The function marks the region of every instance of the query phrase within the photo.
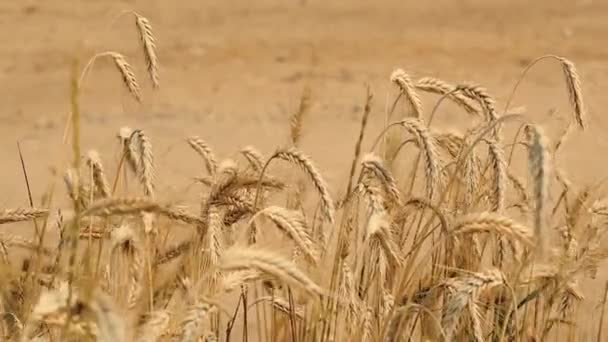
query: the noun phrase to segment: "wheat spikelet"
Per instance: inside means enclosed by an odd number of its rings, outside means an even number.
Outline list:
[[[516,239],[528,246],[533,246],[534,236],[532,232],[526,227],[515,222],[509,218],[495,213],[484,212],[484,213],[469,214],[461,217],[453,224],[452,231],[455,234],[466,234],[482,232],[486,232],[490,233],[494,232],[503,235]]]
[[[583,99],[580,78],[573,62],[563,57],[558,57],[558,59],[561,63],[563,72],[567,85],[570,103],[574,109],[575,119],[576,123],[581,129],[585,129],[586,108]]]
[[[465,83],[457,86],[456,89],[461,92],[466,96],[478,102],[485,112],[487,117],[487,121],[496,121],[499,117],[495,107],[495,101],[492,96],[490,96],[486,89],[478,85],[471,83]]]
[[[156,212],[160,211],[160,205],[157,203],[146,198],[110,198],[108,199],[102,199],[91,204],[86,210],[82,212],[82,217],[91,216],[102,216],[123,215],[139,213],[143,211],[152,212]]]
[[[210,175],[214,175],[216,171],[217,167],[217,163],[213,152],[206,142],[205,142],[197,136],[194,136],[187,138],[187,141],[192,148],[202,157],[205,163],[207,170]]]
[[[152,28],[147,18],[142,16],[137,13],[134,13],[136,21],[136,25],[142,44],[148,72],[154,88],[159,88],[159,74],[158,76],[159,64],[156,49],[155,38],[152,31]]]
[[[266,302],[270,302],[276,310],[283,313],[283,314],[290,315],[292,311],[292,307],[287,299],[277,296],[264,296],[257,299],[249,305],[250,308],[253,307],[259,303]],[[305,310],[304,306],[295,304],[297,305],[293,305],[293,313],[296,319],[303,320],[305,317]]]
[[[139,86],[132,68],[123,55],[115,52],[109,52],[108,54],[113,60],[117,68],[123,77],[123,81],[125,85],[133,97],[139,102],[141,102],[140,86]]]
[[[270,275],[284,282],[301,288],[310,294],[321,295],[323,290],[291,262],[283,257],[265,250],[259,249],[252,247],[243,247],[235,246],[226,251],[219,266],[225,270],[256,270]]]
[[[528,157],[529,161],[528,165],[530,176],[533,182],[533,193],[535,214],[534,219],[534,224],[535,236],[539,243],[539,248],[541,252],[544,247],[543,242],[544,241],[542,231],[546,224],[545,211],[545,204],[547,203],[549,175],[549,157],[546,139],[541,129],[536,126],[528,126],[528,132],[529,138],[531,144]]]
[[[240,153],[246,158],[250,165],[253,170],[253,171],[257,172],[261,170],[263,166],[264,162],[264,158],[262,154],[256,149],[252,146],[248,145],[241,149]]]
[[[363,169],[368,170],[379,180],[382,185],[384,189],[390,196],[393,201],[398,205],[403,203],[402,197],[399,190],[395,179],[391,173],[383,164],[379,157],[378,157],[373,154],[368,154],[363,157],[362,162],[361,162]]]
[[[14,246],[35,251],[39,251],[46,256],[50,256],[54,255],[53,251],[45,247],[40,245],[38,241],[29,240],[20,236],[0,232],[0,245],[7,247]]]
[[[421,149],[425,162],[426,186],[426,191],[428,198],[432,198],[436,191],[436,189],[442,182],[440,174],[440,165],[437,150],[434,141],[425,126],[419,120],[412,118],[401,121],[401,125],[413,135],[415,136]]]
[[[296,246],[302,250],[310,262],[316,264],[318,260],[318,251],[310,235],[304,218],[300,211],[290,210],[276,206],[271,206],[259,211],[255,214],[251,220],[253,223],[259,216],[264,216],[268,218],[284,233],[295,242]]]
[[[290,136],[293,146],[298,146],[302,133],[302,125],[303,119],[305,115],[308,111],[310,107],[311,101],[311,93],[310,88],[306,87],[303,92],[300,101],[298,109],[291,117],[290,122]]]
[[[455,91],[456,87],[453,85],[439,79],[431,77],[425,77],[419,79],[416,83],[416,88],[423,91],[444,95],[449,94],[447,97],[463,108],[469,114],[475,116],[479,116],[479,111],[475,107],[470,104],[468,98],[461,93]]]
[[[459,318],[467,305],[475,301],[480,292],[500,285],[504,283],[504,275],[498,270],[493,269],[480,273],[475,273],[470,276],[465,277],[448,279],[446,285],[450,292],[447,298],[442,314],[441,325],[444,332],[448,339],[451,340]]]
[[[259,279],[261,275],[258,271],[252,270],[242,270],[240,271],[236,271],[223,274],[221,278],[220,284],[218,287],[220,291],[226,292],[230,292],[238,288],[245,283]]]
[[[422,103],[408,74],[404,70],[400,69],[396,69],[391,75],[390,79],[393,83],[397,84],[401,91],[405,96],[408,103],[412,111],[415,118],[422,119]]]
[[[401,265],[401,258],[398,247],[395,242],[390,229],[390,224],[388,221],[388,214],[383,210],[374,210],[370,216],[366,232],[366,238],[369,240],[376,240],[381,248],[385,256],[389,261],[391,267],[397,267]]]
[[[203,321],[208,314],[212,313],[216,310],[215,306],[205,303],[197,302],[189,307],[186,311],[186,315],[184,319],[181,324],[182,333],[180,339],[181,342],[196,342],[202,333]]]
[[[92,171],[93,181],[98,192],[99,192],[100,196],[104,198],[109,197],[111,193],[109,185],[107,181],[101,159],[97,151],[92,150],[87,153],[87,162]]]
[[[48,215],[48,210],[44,209],[30,208],[18,208],[16,209],[7,209],[0,211],[0,224],[33,220],[34,219],[44,217]]]
[[[136,163],[137,171],[144,190],[144,194],[154,199],[155,189],[154,183],[155,179],[155,172],[154,157],[150,140],[142,130],[135,130],[131,136],[130,143],[129,143],[132,147],[132,151],[137,151],[139,154],[135,157]]]
[[[321,198],[323,214],[330,223],[334,224],[335,210],[334,203],[330,196],[328,188],[324,180],[310,158],[300,151],[292,148],[286,150],[282,149],[277,150],[272,158],[278,158],[294,164],[304,171],[308,175]]]
[[[138,342],[154,342],[160,338],[165,333],[169,326],[170,321],[170,317],[169,313],[165,310],[160,310],[158,311],[154,311],[148,314],[146,321],[141,326],[138,331],[140,331],[136,340]]]
[[[494,173],[493,176],[493,185],[492,202],[492,211],[500,212],[504,209],[504,205],[506,189],[506,162],[504,158],[504,152],[497,142],[488,140],[490,162]]]

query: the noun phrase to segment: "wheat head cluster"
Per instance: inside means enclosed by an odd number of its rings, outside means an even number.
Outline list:
[[[586,115],[579,76],[573,62],[559,56],[542,56],[523,71],[542,61],[554,61],[563,71],[572,123],[551,143],[540,126],[509,109],[513,93],[502,110],[484,87],[473,83],[452,84],[433,77],[415,79],[399,68],[389,78],[398,96],[387,110],[383,131],[367,133],[373,97],[368,87],[359,135],[353,138],[353,153],[349,176],[342,184],[327,184],[322,171],[300,145],[311,100],[309,91],[303,94],[300,105],[286,125],[290,141],[266,155],[252,145],[238,148],[230,158],[222,158],[201,136],[186,137],[183,144],[192,148],[191,158],[202,166],[191,173],[201,197],[198,202],[178,205],[162,198],[157,190],[153,139],[142,129],[123,127],[117,132],[120,158],[111,165],[96,150],[80,151],[80,87],[96,61],[105,60],[115,65],[126,91],[138,102],[143,98],[136,74],[124,55],[110,50],[95,54],[82,69],[74,62],[69,120],[66,126],[67,154],[72,156],[64,174],[65,190],[59,187],[38,204],[0,211],[0,225],[26,221],[32,232],[17,236],[0,231],[0,303],[2,339],[17,341],[261,341],[515,341],[602,339],[603,306],[590,323],[579,320],[582,304],[604,305],[605,292],[583,293],[579,284],[595,276],[608,251],[602,241],[608,222],[608,204],[594,188],[575,186],[553,162],[570,131],[585,129]],[[151,22],[136,12],[127,13],[134,18],[151,86],[159,87],[159,64]],[[448,102],[470,120],[469,128],[462,132],[436,130],[431,124],[440,104]],[[67,193],[67,207],[57,207],[53,198]],[[432,107],[423,104],[421,93],[436,99]],[[339,197],[329,189],[345,188]]]

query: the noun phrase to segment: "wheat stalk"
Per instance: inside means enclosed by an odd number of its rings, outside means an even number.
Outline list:
[[[398,188],[397,182],[391,173],[383,164],[379,157],[373,154],[368,154],[363,157],[361,162],[363,170],[368,170],[379,180],[383,187],[385,191],[389,194],[391,198],[397,205],[401,205],[403,202],[401,194]]]
[[[437,189],[436,189],[442,182],[440,174],[440,164],[436,146],[429,132],[420,120],[409,118],[401,121],[400,123],[405,129],[415,136],[421,149],[425,161],[426,189],[427,197],[432,198]]]
[[[455,102],[455,103],[463,108],[469,114],[475,116],[479,116],[479,111],[475,107],[471,105],[468,98],[461,93],[455,91],[457,87],[439,79],[431,77],[425,77],[419,79],[416,83],[416,88],[423,91],[434,93],[442,95],[448,95],[448,98]]]
[[[542,253],[544,246],[543,242],[544,240],[542,230],[546,225],[545,210],[545,206],[547,202],[548,193],[549,171],[549,157],[546,139],[541,129],[536,126],[528,126],[528,132],[530,143],[529,153],[528,157],[529,161],[529,170],[530,176],[533,182],[533,194],[535,214],[534,219],[534,224],[535,236],[539,243],[539,249]]]
[[[170,320],[170,316],[168,311],[164,310],[160,310],[149,313],[147,318],[145,322],[139,328],[140,332],[136,340],[138,342],[154,342],[160,338],[165,333],[169,326]]]
[[[512,219],[495,213],[484,212],[482,213],[478,213],[466,215],[461,217],[453,224],[452,231],[455,234],[468,234],[482,232],[493,232],[513,238],[521,242],[530,247],[534,245],[534,234],[526,227],[513,221]]]
[[[132,68],[123,55],[115,52],[108,52],[107,54],[113,59],[114,63],[121,74],[125,85],[133,97],[139,102],[141,101],[140,87],[138,83],[134,72]]]
[[[137,174],[138,174],[144,190],[144,194],[154,199],[155,191],[154,183],[155,179],[155,172],[154,157],[150,140],[142,130],[135,130],[132,134],[129,142],[130,150],[136,153],[134,157]]]

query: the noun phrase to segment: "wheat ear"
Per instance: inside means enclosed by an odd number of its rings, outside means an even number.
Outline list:
[[[155,191],[155,187],[154,183],[155,179],[155,170],[154,157],[150,140],[143,130],[135,130],[132,134],[129,143],[131,150],[136,153],[134,160],[139,178],[144,190],[144,194],[154,199]]]
[[[156,40],[153,34],[151,25],[148,19],[135,12],[134,14],[136,21],[136,25],[143,47],[144,57],[146,61],[148,73],[154,88],[159,88],[159,65],[156,48]]]
[[[205,163],[207,171],[210,175],[214,175],[217,169],[217,162],[214,154],[212,150],[206,142],[196,136],[188,137],[187,141],[192,148],[202,157]]]
[[[295,242],[296,246],[302,250],[310,262],[316,264],[318,260],[318,251],[310,235],[304,218],[301,212],[294,210],[290,210],[276,206],[271,206],[259,211],[255,214],[251,220],[252,223],[261,216],[264,216],[271,220],[279,229]]]
[[[326,183],[310,158],[300,151],[294,148],[288,149],[278,149],[275,153],[269,160],[267,164],[274,158],[278,158],[293,164],[297,166],[308,175],[321,198],[322,208],[323,214],[330,223],[334,223],[335,213],[335,208],[334,203],[331,197]]]
[[[405,96],[408,103],[412,111],[415,118],[422,119],[422,102],[416,91],[412,81],[408,74],[404,70],[400,69],[396,69],[391,75],[390,79],[393,83],[397,84],[401,91]]]
[[[466,234],[484,232],[491,233],[493,232],[513,238],[521,242],[530,247],[533,246],[534,240],[534,236],[530,229],[522,225],[515,222],[510,218],[494,213],[483,212],[483,213],[470,214],[459,218],[453,225],[452,232],[455,234]]]
[[[425,77],[419,79],[416,83],[416,88],[420,90],[437,94],[444,95],[449,94],[447,97],[463,108],[469,114],[475,116],[479,116],[479,111],[475,107],[471,105],[468,98],[459,92],[455,92],[456,86],[439,79],[431,77]]]
[[[0,211],[0,224],[33,220],[34,219],[44,217],[48,215],[48,210],[44,209],[30,208],[18,208],[16,209],[7,209]]]
[[[234,246],[225,252],[219,267],[225,270],[256,270],[267,274],[287,283],[301,288],[310,294],[317,295],[324,293],[320,287],[290,261],[284,257],[268,251],[252,247],[246,247]]]
[[[134,72],[132,68],[123,55],[115,52],[108,52],[108,55],[113,59],[114,63],[121,74],[125,85],[133,97],[139,102],[141,101],[140,87],[138,83]]]
[[[546,224],[545,211],[545,206],[547,202],[548,193],[549,171],[549,156],[546,139],[540,127],[534,126],[528,126],[527,132],[529,136],[530,143],[529,154],[529,165],[528,165],[530,176],[533,182],[533,194],[535,215],[534,224],[535,236],[539,243],[539,248],[542,252],[544,242],[542,231]]]
[[[302,135],[303,118],[308,111],[310,107],[311,101],[311,91],[309,87],[306,87],[304,90],[300,100],[299,106],[296,112],[291,116],[290,123],[290,136],[293,146],[298,146]]]
[[[92,150],[87,153],[87,162],[92,172],[93,181],[97,190],[102,198],[108,198],[111,194],[110,187],[107,180],[102,162],[98,152],[94,150]]]
[[[380,158],[375,155],[370,153],[364,156],[361,163],[363,169],[369,171],[379,180],[383,187],[385,191],[397,205],[401,205],[403,202],[403,200],[396,181],[392,174],[383,164]]]
[[[169,313],[165,310],[160,310],[149,313],[147,318],[143,325],[142,324],[139,330],[140,332],[136,340],[138,342],[154,342],[157,340],[165,333],[169,326],[170,321],[170,317]]]
[[[400,122],[403,127],[413,135],[415,136],[421,149],[425,162],[426,186],[426,190],[428,198],[432,198],[436,191],[436,189],[442,182],[440,172],[440,166],[438,154],[435,142],[432,138],[430,133],[422,123],[421,121],[413,118],[408,118]]]

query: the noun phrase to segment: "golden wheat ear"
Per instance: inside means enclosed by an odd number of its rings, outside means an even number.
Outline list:
[[[133,13],[136,20],[136,25],[142,44],[144,56],[147,66],[148,73],[154,89],[159,87],[159,64],[158,60],[155,35],[154,37],[151,25],[148,19],[135,12]]]
[[[139,102],[141,102],[141,93],[139,83],[138,83],[134,72],[131,66],[123,55],[119,53],[113,52],[109,52],[106,54],[112,58],[118,70],[121,74],[125,85],[132,96]]]

